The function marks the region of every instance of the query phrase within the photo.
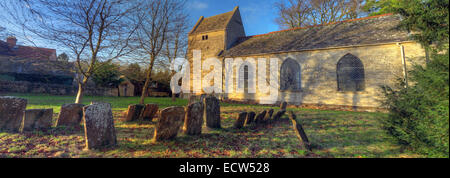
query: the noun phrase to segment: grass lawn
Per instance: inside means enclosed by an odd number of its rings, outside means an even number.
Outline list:
[[[258,112],[269,107],[253,105],[233,104],[221,103],[222,129],[212,130],[204,127],[202,136],[187,136],[180,133],[175,140],[155,143],[151,142],[156,122],[122,122],[122,111],[126,110],[129,104],[137,104],[138,97],[87,97],[83,98],[86,105],[93,101],[107,102],[112,104],[118,142],[118,146],[111,149],[91,151],[82,150],[85,145],[83,129],[76,130],[68,128],[53,128],[44,132],[31,132],[22,134],[14,133],[0,133],[0,157],[145,157],[157,157],[184,158],[188,157],[201,158],[205,157],[212,158],[220,157],[255,158],[265,157],[272,158],[286,157],[290,158],[305,157],[350,157],[354,158],[379,157],[423,157],[403,149],[380,128],[380,121],[387,116],[381,113],[373,113],[338,111],[330,111],[303,109],[287,109],[296,112],[297,118],[304,128],[311,142],[317,147],[311,152],[302,149],[289,121],[288,116],[284,115],[281,121],[267,127],[254,130],[248,128],[238,129],[232,129],[233,123],[237,117],[239,112],[246,111],[254,111]],[[62,104],[74,102],[74,96],[59,96],[16,94],[9,94],[28,99],[27,109],[38,108],[54,108],[54,120]],[[172,103],[170,98],[147,98],[145,103],[156,103],[161,108],[172,106],[185,106],[188,101],[179,99]],[[274,108],[276,112],[279,108]]]

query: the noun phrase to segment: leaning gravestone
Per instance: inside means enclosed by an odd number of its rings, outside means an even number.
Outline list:
[[[255,112],[249,112],[247,115],[245,122],[245,125],[243,126],[247,126],[250,125],[253,121],[254,123],[255,114],[256,116]]]
[[[285,114],[286,110],[281,110],[279,111],[273,116],[272,121],[275,121],[273,122],[277,121]]]
[[[25,109],[27,104],[27,100],[25,99],[9,96],[0,96],[0,129],[3,130],[15,132],[19,131],[23,117]]]
[[[172,139],[176,137],[180,128],[183,124],[183,123],[185,116],[185,111],[184,107],[170,107],[163,109],[160,113],[159,120],[155,128],[154,135],[154,141],[158,141]]]
[[[201,94],[200,97],[200,101],[202,101],[207,97],[209,96],[206,94]]]
[[[265,116],[266,116],[266,112],[268,111],[265,110],[263,111],[256,116],[254,122],[257,126],[258,125],[262,124]]]
[[[289,117],[292,122],[293,128],[296,135],[300,141],[300,144],[306,149],[310,151],[311,151],[311,144],[310,144],[306,134],[301,124],[297,122],[296,117],[296,115],[291,111],[289,115]]]
[[[233,126],[234,128],[239,129],[243,127],[244,126],[247,115],[247,112],[241,112],[238,117],[238,118],[235,122]]]
[[[203,99],[204,107],[204,118],[206,119],[206,123],[207,127],[212,128],[221,128],[220,109],[220,102],[216,97],[212,96],[208,96]]]
[[[142,112],[141,116],[142,120],[147,121],[152,121],[154,117],[158,111],[158,105],[156,104],[146,104],[143,111]]]
[[[269,109],[268,111],[267,109],[266,115],[264,117],[263,122],[264,124],[268,124],[271,120],[274,110],[273,109]]]
[[[31,109],[29,110],[25,110],[25,114],[22,121],[20,129],[20,132],[38,130],[47,129],[51,127],[52,123],[53,109]]]
[[[203,118],[203,109],[204,111],[203,103],[199,102],[195,103],[193,103],[188,105],[186,109],[184,124],[183,129],[184,133],[188,135],[200,135],[202,131],[202,126],[204,121]]]
[[[141,113],[144,109],[145,105],[135,104],[137,105],[129,105],[125,119],[126,122],[134,121],[138,120],[141,115]]]
[[[82,120],[83,114],[83,109],[84,105],[82,104],[63,104],[55,124],[56,127],[60,126],[79,127]]]
[[[280,110],[286,110],[287,104],[287,102],[282,102],[280,105]]]
[[[97,149],[115,146],[117,143],[116,135],[114,126],[114,122],[110,103],[98,103],[90,105],[83,107],[84,121],[85,135],[86,145],[86,149]]]

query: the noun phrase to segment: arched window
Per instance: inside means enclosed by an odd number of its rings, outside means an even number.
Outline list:
[[[285,91],[300,91],[301,87],[301,68],[299,64],[294,60],[290,58],[289,58],[285,60],[281,66],[280,73],[280,90]]]
[[[248,71],[249,73],[249,69],[248,65],[242,65],[239,71],[243,70],[243,74],[242,72],[239,72],[239,80],[241,80],[241,82],[238,82],[238,84],[240,88],[243,87],[244,91],[244,93],[248,93],[249,81],[249,76]]]
[[[338,90],[341,91],[363,91],[365,88],[365,79],[364,68],[363,64],[359,58],[351,54],[347,54],[344,56],[338,61],[337,66],[337,76]]]
[[[246,66],[248,65],[244,66],[244,89],[245,93],[248,93],[248,83],[249,85],[248,80],[249,76],[248,75],[248,66]]]

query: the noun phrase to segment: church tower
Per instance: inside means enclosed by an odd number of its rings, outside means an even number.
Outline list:
[[[235,7],[232,11],[221,14],[215,16],[204,18],[202,15],[189,33],[188,36],[188,47],[187,58],[190,64],[191,68],[191,85],[191,91],[193,91],[193,85],[200,81],[201,84],[201,79],[193,75],[193,50],[201,50],[201,58],[202,62],[207,59],[214,57],[222,61],[223,61],[223,53],[227,50],[231,48],[241,37],[245,37],[245,33],[241,16],[239,11],[239,7]],[[203,77],[208,71],[203,71],[201,75],[203,79]],[[196,94],[198,95],[204,92],[202,92]]]

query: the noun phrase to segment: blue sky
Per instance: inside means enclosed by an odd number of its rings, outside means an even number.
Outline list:
[[[277,15],[276,9],[273,5],[281,0],[187,0],[186,10],[189,15],[189,23],[190,29],[196,23],[200,16],[208,17],[231,11],[232,11],[234,7],[239,6],[246,34],[248,36],[266,33],[279,30],[278,25],[274,22]],[[59,47],[41,39],[28,36],[32,40],[34,44],[31,43],[24,38],[24,35],[21,30],[6,22],[2,22],[2,26],[7,28],[11,32],[17,36],[19,45],[35,45],[40,47],[53,48],[57,49],[57,54],[64,52]],[[2,11],[0,7],[0,14]]]
[[[187,0],[187,10],[190,15],[191,26],[193,26],[200,16],[204,16],[207,17],[212,16],[230,11],[232,11],[235,6],[239,6],[245,30],[247,36],[267,33],[273,31],[279,30],[278,26],[275,22],[277,12],[275,7],[274,9],[274,4],[280,0]]]

